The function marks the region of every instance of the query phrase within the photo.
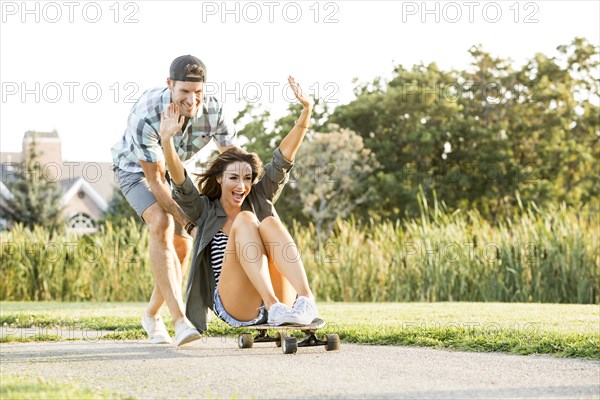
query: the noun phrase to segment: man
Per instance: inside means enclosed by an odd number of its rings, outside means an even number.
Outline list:
[[[203,91],[206,80],[206,68],[202,61],[191,55],[177,57],[172,63],[166,88],[151,89],[143,93],[130,112],[127,127],[122,138],[112,149],[114,169],[121,189],[128,202],[149,226],[149,260],[155,280],[155,286],[143,319],[142,324],[152,343],[171,343],[171,339],[160,316],[161,307],[165,302],[169,308],[175,329],[175,341],[178,346],[200,339],[200,334],[185,316],[181,290],[184,269],[187,265],[195,226],[171,197],[171,188],[167,179],[164,157],[160,143],[161,129],[175,131],[174,141],[178,154],[183,161],[189,160],[213,138],[220,152],[233,145],[236,138],[235,128],[225,120],[221,104],[214,97],[205,95]],[[181,117],[177,124],[161,122],[170,103],[179,106]]]

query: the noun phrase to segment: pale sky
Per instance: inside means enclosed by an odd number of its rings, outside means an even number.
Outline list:
[[[171,61],[181,54],[192,54],[204,60],[208,70],[209,90],[222,100],[232,118],[245,106],[244,97],[281,116],[291,93],[284,91],[287,77],[291,74],[305,88],[324,98],[332,105],[346,103],[352,99],[353,77],[364,83],[378,76],[389,77],[394,65],[402,64],[406,69],[419,62],[435,62],[443,68],[467,68],[469,63],[468,48],[481,43],[485,51],[521,63],[538,52],[557,56],[556,47],[580,35],[598,46],[600,39],[600,2],[596,1],[321,1],[258,1],[254,2],[220,1],[113,1],[1,1],[0,54],[1,107],[0,112],[0,146],[2,151],[20,151],[23,133],[28,130],[57,130],[63,142],[63,159],[70,161],[110,161],[110,147],[122,137],[131,104],[144,90],[164,85]]]

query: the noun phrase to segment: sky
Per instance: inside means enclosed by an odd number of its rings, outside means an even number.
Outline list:
[[[389,79],[396,64],[409,68],[414,64],[435,62],[443,69],[470,67],[469,48],[479,44],[494,56],[510,59],[518,66],[539,52],[557,56],[556,47],[582,36],[598,46],[600,39],[600,1],[205,1],[110,1],[0,1],[0,71],[1,91],[0,114],[0,150],[20,151],[23,132],[57,130],[63,142],[63,158],[67,161],[111,161],[110,149],[122,136],[129,112],[136,98],[147,89],[164,86],[171,61],[181,54],[194,54],[207,65],[207,92],[222,100],[229,115],[233,117],[250,102],[281,117],[292,99],[286,84],[288,75],[292,75],[301,86],[333,107],[353,100],[354,79],[367,83],[380,76]]]

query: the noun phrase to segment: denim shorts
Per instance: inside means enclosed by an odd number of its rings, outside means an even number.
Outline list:
[[[254,319],[250,321],[240,321],[231,316],[225,309],[222,303],[218,290],[218,285],[214,294],[214,311],[217,316],[232,327],[238,327],[254,325],[263,324],[267,322],[268,318],[268,314],[264,305],[264,304],[258,309],[259,315]]]

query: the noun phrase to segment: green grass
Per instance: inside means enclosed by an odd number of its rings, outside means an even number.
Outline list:
[[[133,399],[130,397],[125,397],[113,394],[106,391],[100,392],[81,387],[75,384],[68,384],[48,381],[42,378],[21,377],[10,375],[3,375],[0,385],[0,399],[21,400],[41,399],[56,400],[68,400],[117,399]]]
[[[328,320],[345,322],[338,325],[338,333],[346,342],[377,344],[411,345],[472,351],[498,351],[519,354],[550,354],[558,356],[600,359],[600,308],[596,305],[526,304],[504,303],[402,303],[380,304],[371,303],[367,304],[352,304],[350,313],[343,308],[328,310]],[[370,319],[365,321],[365,315]]]
[[[600,359],[600,305],[592,305],[497,303],[319,303],[321,316],[329,323],[323,333],[338,333],[344,343],[421,346],[471,351],[496,351],[520,354],[550,354],[555,356]],[[144,311],[145,303],[71,303],[49,302],[0,302],[0,323],[6,331],[15,332],[3,338],[4,342],[13,341],[50,340],[57,331],[70,329],[100,331],[103,339],[112,340],[146,339],[138,320]],[[233,335],[239,333],[213,317],[207,335]],[[29,328],[29,335],[18,334],[15,328]],[[164,314],[168,326],[171,330],[168,314]]]

